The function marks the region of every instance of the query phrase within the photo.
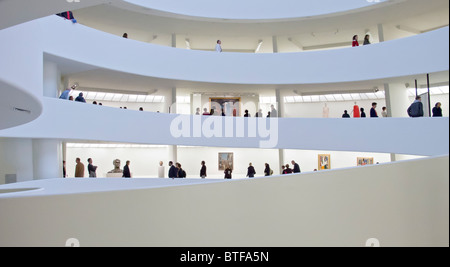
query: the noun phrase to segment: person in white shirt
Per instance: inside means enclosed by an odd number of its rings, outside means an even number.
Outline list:
[[[160,165],[158,169],[158,178],[165,178],[165,168],[162,161],[161,160]]]
[[[221,42],[219,39],[217,42],[216,48],[216,52],[220,52],[218,53],[222,52]]]

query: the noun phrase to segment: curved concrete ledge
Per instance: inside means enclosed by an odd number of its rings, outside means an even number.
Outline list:
[[[449,153],[449,118],[421,118],[417,119],[405,118],[365,119],[307,119],[301,118],[259,119],[255,118],[211,117],[143,112],[91,105],[44,97],[43,103],[46,108],[38,120],[22,126],[0,131],[0,137],[76,140],[85,141],[105,141],[126,143],[222,147],[249,148],[269,148],[292,149],[390,153],[427,156],[445,155]],[[70,121],[62,127],[54,127],[55,122]]]

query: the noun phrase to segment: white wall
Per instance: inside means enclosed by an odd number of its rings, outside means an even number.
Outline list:
[[[16,174],[18,182],[33,180],[33,145],[31,139],[0,138],[0,184],[5,184],[5,174]]]

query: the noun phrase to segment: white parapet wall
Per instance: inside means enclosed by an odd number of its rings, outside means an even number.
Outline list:
[[[76,238],[82,246],[191,246],[198,247],[221,246],[229,247],[292,246],[365,246],[368,239],[376,238],[382,246],[449,246],[449,157],[445,156],[364,167],[289,176],[230,181],[217,181],[153,179],[146,180],[140,179],[80,179],[36,181],[0,187],[0,211],[1,216],[0,246],[64,246],[68,238]],[[22,188],[33,188],[28,192],[10,192]],[[35,189],[44,186],[44,190]]]

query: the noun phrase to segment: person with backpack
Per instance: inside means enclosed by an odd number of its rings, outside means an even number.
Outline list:
[[[419,96],[417,96],[415,100],[408,109],[407,112],[409,116],[413,118],[422,117],[424,116],[423,104],[421,101],[421,97]]]

